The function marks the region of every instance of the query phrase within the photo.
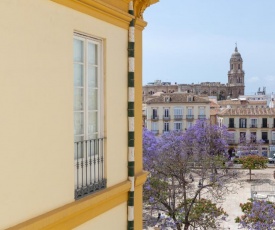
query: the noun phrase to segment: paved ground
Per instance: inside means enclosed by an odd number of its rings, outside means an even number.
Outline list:
[[[240,203],[244,203],[248,200],[247,199],[251,198],[251,185],[253,184],[270,183],[275,183],[275,179],[273,177],[273,173],[275,169],[274,167],[270,168],[269,168],[261,170],[253,170],[252,173],[252,181],[249,181],[249,179],[248,170],[240,170],[243,172],[240,177],[239,179],[242,183],[242,187],[237,191],[233,194],[229,194],[225,199],[221,206],[222,206],[229,216],[228,217],[223,223],[221,223],[220,229],[227,230],[236,230],[240,229],[236,223],[235,222],[235,218],[240,215],[242,215],[241,209],[240,209],[239,205]],[[153,228],[146,228],[151,230],[155,228]]]
[[[268,169],[260,170],[254,170],[251,172],[255,175],[252,175],[252,181],[248,181],[249,177],[249,175],[247,175],[248,170],[245,170],[243,175],[242,175],[240,179],[242,182],[242,188],[239,189],[236,194],[232,194],[228,195],[222,205],[224,209],[229,215],[229,216],[225,222],[221,225],[221,229],[226,229],[235,230],[239,229],[237,224],[235,222],[235,218],[238,216],[243,214],[239,206],[240,203],[244,203],[248,200],[247,199],[251,198],[251,185],[257,183],[264,183],[269,182],[274,183],[275,179],[273,178],[273,174],[274,168],[266,168]]]

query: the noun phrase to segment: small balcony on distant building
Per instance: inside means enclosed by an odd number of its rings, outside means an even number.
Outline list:
[[[170,120],[170,115],[163,115],[163,120],[168,121]]]
[[[268,139],[264,139],[263,142],[263,144],[269,144],[269,140]]]
[[[275,140],[271,140],[272,145],[275,145]]]
[[[155,121],[159,120],[159,117],[156,115],[152,115],[151,118],[151,120]]]
[[[250,128],[257,128],[257,124],[252,124],[251,123]]]
[[[235,145],[239,143],[237,141],[233,139],[229,139],[228,142],[229,145]]]
[[[228,128],[235,128],[235,125],[234,124],[230,124],[229,123]]]
[[[186,119],[189,120],[193,120],[194,119],[194,115],[186,115]]]
[[[174,120],[182,120],[183,119],[183,115],[174,115]]]
[[[202,120],[205,119],[206,119],[206,115],[198,115],[198,119]]]
[[[152,133],[154,133],[154,135],[158,135],[159,134],[159,130],[151,130]]]
[[[261,128],[269,128],[269,125],[267,124],[263,124],[262,123]]]

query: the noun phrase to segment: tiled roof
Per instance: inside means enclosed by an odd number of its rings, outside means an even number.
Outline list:
[[[236,109],[229,108],[225,108],[227,109],[223,109],[218,112],[218,115],[223,116],[259,116],[264,115],[269,116],[275,116],[275,108],[234,108]]]
[[[146,101],[146,104],[163,103],[181,103],[185,102],[190,103],[210,103],[208,97],[205,97],[192,94],[188,93],[164,93],[157,97],[155,97]],[[170,97],[170,101],[169,102],[165,102],[165,98],[168,98],[166,97]],[[188,101],[188,97],[192,97],[192,101],[190,102]]]
[[[242,105],[240,100],[222,100],[217,102],[219,103],[217,104],[222,105]],[[244,102],[248,105],[267,105],[267,101],[263,100],[260,101],[256,100],[248,100]]]

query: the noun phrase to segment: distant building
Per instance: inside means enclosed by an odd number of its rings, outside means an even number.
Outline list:
[[[147,129],[153,132],[157,135],[174,130],[183,131],[192,126],[199,119],[210,119],[210,101],[207,97],[203,97],[188,93],[161,93],[160,95],[153,98],[147,101],[146,104],[147,117],[146,121]]]
[[[245,137],[249,138],[252,135],[256,137],[255,141],[258,140],[263,140],[260,151],[264,155],[270,155],[274,154],[275,146],[275,108],[229,108],[225,109],[221,109],[217,114],[218,124],[228,126],[228,131],[232,133],[232,138],[229,142],[231,150],[236,150],[240,142],[240,137]]]
[[[228,98],[237,98],[241,95],[244,95],[244,91],[245,87],[244,78],[245,73],[243,70],[243,60],[236,45],[235,50],[231,56],[230,61],[230,69],[228,72],[228,82],[224,84],[219,82],[204,82],[197,84],[171,84],[171,82],[162,82],[159,80],[153,83],[150,83],[144,86],[143,87],[143,101],[145,101],[153,95],[154,93],[159,92],[168,93],[179,92],[192,93],[197,95],[201,95],[216,96],[218,100],[224,100]]]

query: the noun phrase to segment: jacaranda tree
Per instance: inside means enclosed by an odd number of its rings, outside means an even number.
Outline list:
[[[144,130],[143,142],[144,160],[144,166],[150,173],[144,187],[144,201],[146,205],[157,212],[163,212],[172,219],[176,229],[189,229],[190,227],[207,229],[210,228],[218,228],[218,220],[225,214],[224,210],[216,205],[217,201],[221,201],[225,194],[233,191],[236,187],[236,182],[237,172],[232,172],[227,170],[225,162],[228,158],[226,154],[228,146],[227,141],[229,134],[225,127],[219,127],[215,125],[211,125],[205,120],[199,121],[185,132],[172,131],[164,134],[159,137],[155,137],[149,130]]]
[[[274,219],[275,215],[275,204],[268,201],[251,200],[243,204],[241,202],[240,206],[244,215],[241,216],[236,218],[235,221],[241,225],[244,229],[255,230],[274,230],[275,228],[275,223]]]

